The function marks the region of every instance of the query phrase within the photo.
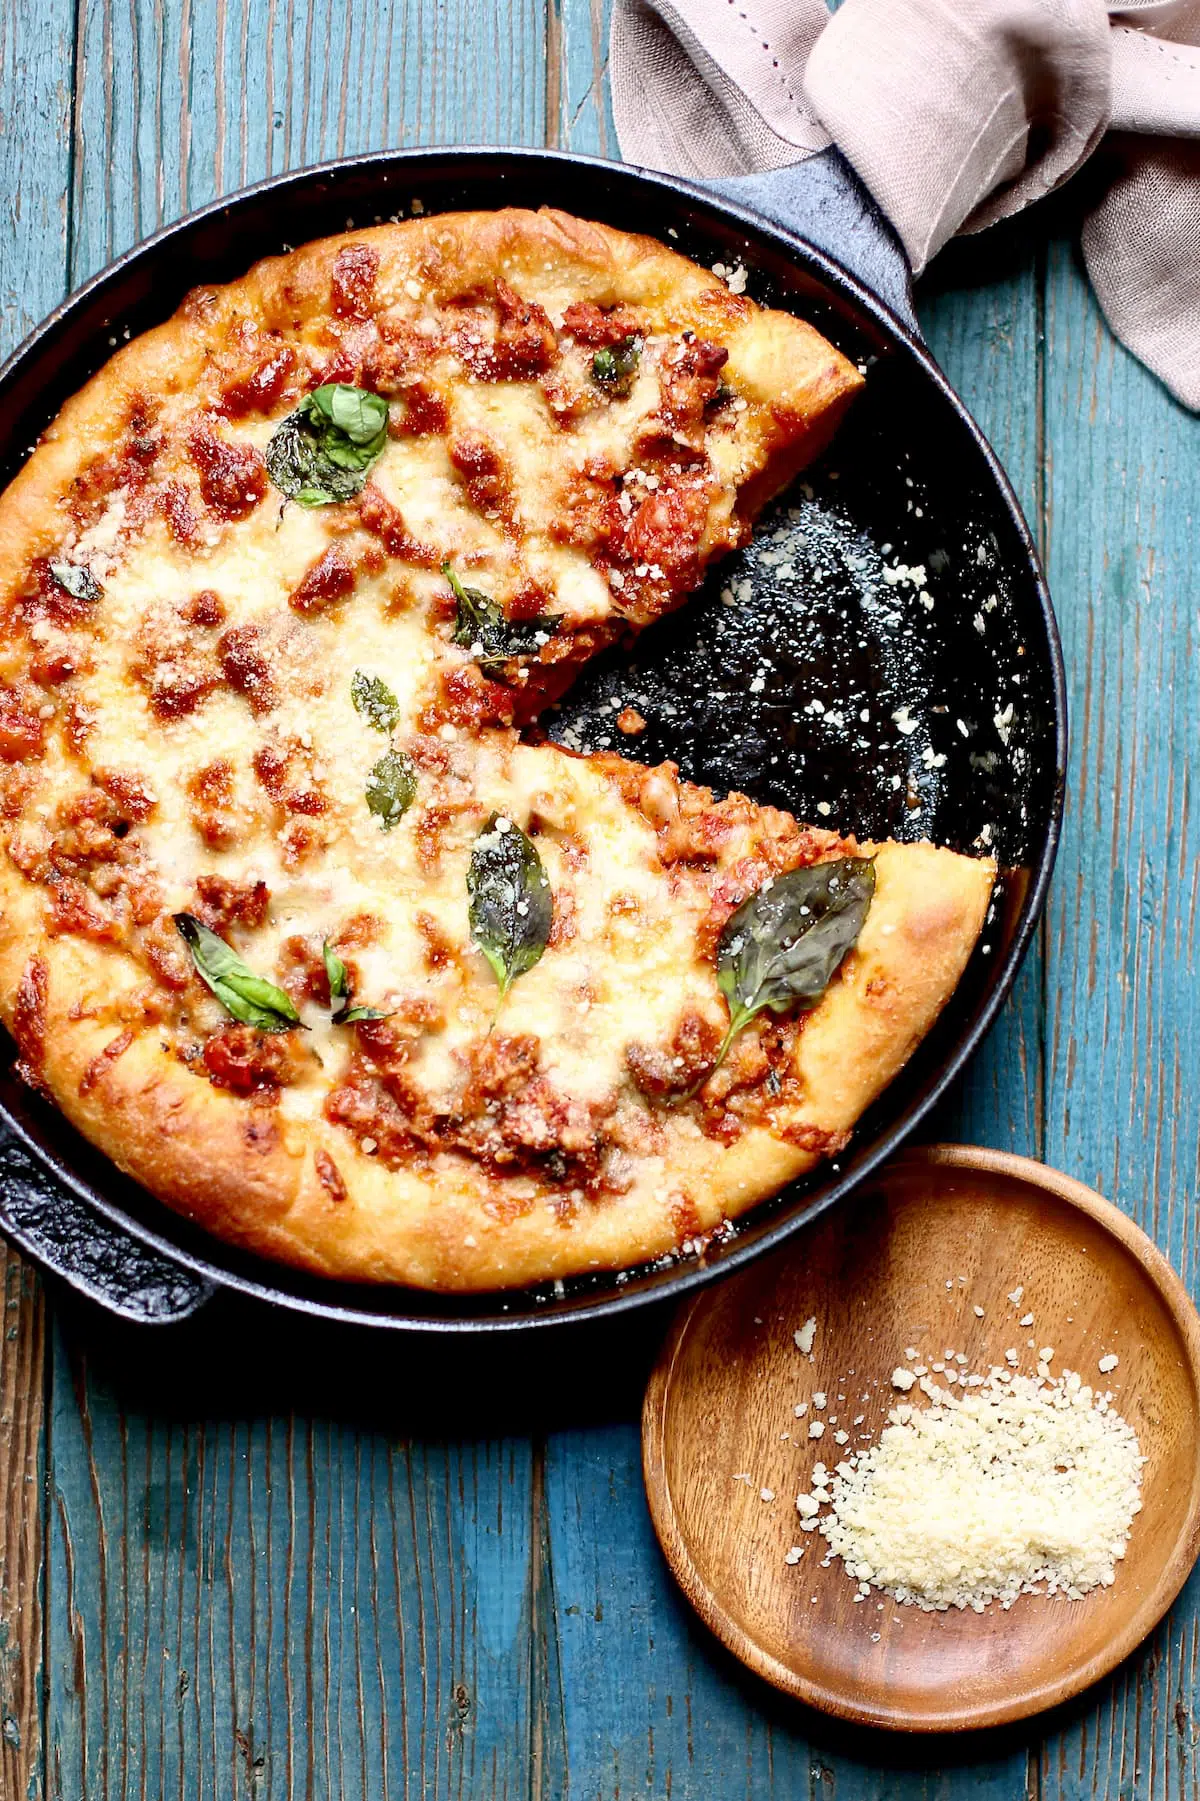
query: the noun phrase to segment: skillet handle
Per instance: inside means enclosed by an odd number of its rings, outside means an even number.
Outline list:
[[[0,1140],[0,1232],[44,1269],[59,1277],[72,1289],[121,1319],[140,1324],[172,1324],[186,1319],[206,1303],[217,1289],[138,1241],[87,1207],[70,1189],[43,1169],[10,1134]]]
[[[919,338],[920,333],[913,305],[911,269],[896,234],[861,181],[835,146],[794,165],[741,176],[704,179],[697,184],[792,231],[841,263],[894,312],[903,324]]]

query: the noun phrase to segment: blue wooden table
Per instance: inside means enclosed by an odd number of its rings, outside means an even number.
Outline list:
[[[1200,1781],[1195,1702],[1200,1589],[1194,1582],[1145,1649],[1075,1708],[1005,1736],[921,1743],[839,1732],[744,1676],[707,1637],[671,1587],[648,1524],[639,1471],[637,1398],[662,1320],[584,1340],[567,1355],[456,1356],[285,1327],[233,1306],[171,1336],[127,1337],[66,1303],[8,1254],[0,1358],[0,1796],[92,1801],[276,1797],[704,1801],[942,1797],[1002,1801],[1195,1797]],[[1046,923],[1011,1003],[939,1132],[1033,1153],[1099,1186],[1144,1224],[1195,1288],[1200,1051],[1195,962],[1200,826],[1191,795],[1200,722],[1200,429],[1112,342],[1080,277],[1071,197],[1017,227],[951,251],[919,297],[924,330],[1005,461],[1043,548],[1064,634],[1074,728],[1065,838]],[[603,0],[0,0],[0,330],[7,350],[72,287],[162,222],[270,172],[361,149],[452,141],[546,143],[616,155],[606,98]]]

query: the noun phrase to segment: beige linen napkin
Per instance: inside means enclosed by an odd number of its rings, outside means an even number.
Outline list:
[[[631,161],[692,176],[721,176],[786,166],[835,142],[891,221],[916,272],[954,233],[983,229],[1064,183],[1102,144],[1103,195],[1083,223],[1083,251],[1097,296],[1115,332],[1187,406],[1200,411],[1200,0],[1136,0],[1111,10],[1100,0],[846,0],[831,16],[824,0],[614,0],[611,67],[614,115],[623,154]]]

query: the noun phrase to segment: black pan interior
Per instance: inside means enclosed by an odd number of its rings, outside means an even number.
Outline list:
[[[682,184],[583,159],[538,152],[437,151],[359,159],[275,181],[175,227],[124,259],[53,317],[0,374],[0,480],[7,481],[57,407],[109,356],[112,346],[166,317],[190,286],[237,276],[258,256],[331,232],[425,209],[549,204],[661,237],[704,263],[746,268],[748,293],[806,316],[868,371],[867,388],[828,456],[765,518],[752,546],[722,566],[687,610],[595,666],[546,726],[554,738],[587,748],[618,746],[647,761],[671,757],[687,776],[723,792],[733,786],[834,828],[994,850],[1005,873],[983,941],[946,1016],[901,1077],[866,1117],[839,1163],[764,1205],[696,1260],[667,1259],[643,1271],[583,1277],[538,1293],[466,1301],[326,1284],[238,1254],[189,1229],[119,1175],[3,1069],[0,1108],[23,1139],[90,1205],[195,1271],[307,1311],[377,1323],[468,1330],[577,1317],[682,1290],[760,1250],[839,1197],[912,1128],[963,1063],[1007,992],[1042,899],[1058,832],[1065,728],[1057,634],[1026,529],[982,438],[922,351],[854,282],[824,260]],[[614,718],[629,703],[648,721],[637,739],[622,738]]]

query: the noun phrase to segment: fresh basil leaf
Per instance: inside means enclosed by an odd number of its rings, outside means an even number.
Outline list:
[[[349,994],[348,972],[344,963],[326,940],[323,944],[323,959],[329,987],[331,1002],[348,1001]]]
[[[536,846],[514,821],[493,813],[476,840],[468,869],[469,921],[472,938],[491,966],[504,998],[513,981],[537,964],[546,948],[553,922],[553,895]]]
[[[239,1022],[268,1033],[285,1031],[301,1024],[295,1006],[286,992],[268,981],[255,975],[226,942],[191,914],[181,913],[174,916],[174,924],[189,947],[197,973],[229,1013]]]
[[[623,397],[631,391],[637,374],[642,348],[642,339],[634,333],[614,345],[597,351],[592,360],[591,373],[596,383],[612,394]]]
[[[387,401],[372,391],[344,384],[325,384],[317,389],[308,397],[314,414],[323,417],[342,434],[355,449],[371,451],[386,434],[388,415]]]
[[[383,733],[389,733],[400,720],[400,707],[396,695],[380,677],[358,668],[354,673],[351,685],[351,697],[356,710],[372,728]]]
[[[408,809],[415,796],[417,783],[416,772],[410,759],[403,751],[392,749],[384,754],[368,773],[365,789],[365,796],[369,810],[378,817],[383,830],[390,830]]]
[[[718,1068],[735,1036],[761,1011],[810,1010],[820,1000],[845,957],[857,941],[874,895],[875,876],[873,859],[842,858],[797,869],[773,879],[740,905],[723,928],[717,950],[717,982],[729,1005],[729,1027],[712,1069]]]
[[[333,1006],[331,1023],[341,1025],[354,1024],[361,1020],[376,1020],[391,1017],[389,1012],[375,1008],[349,1005],[350,996],[348,971],[344,963],[326,940],[323,944],[323,958],[329,986],[331,1003],[340,1003]]]
[[[288,498],[307,508],[353,499],[364,484],[355,472],[340,469],[322,455],[316,434],[308,427],[305,416],[297,411],[281,422],[266,448],[265,461],[273,485]]]
[[[442,573],[450,585],[457,603],[453,641],[469,650],[474,660],[482,667],[494,666],[523,655],[535,655],[558,629],[560,621],[556,615],[540,614],[523,620],[510,620],[496,601],[482,590],[464,586],[447,561],[442,567]]]
[[[102,596],[103,590],[87,565],[78,565],[56,560],[49,563],[50,574],[60,588],[77,600],[95,604]]]
[[[281,422],[267,445],[264,458],[271,481],[287,497],[309,507],[350,500],[362,490],[369,472],[387,444],[388,403],[374,392],[344,384],[324,384],[305,397],[297,409]]]

